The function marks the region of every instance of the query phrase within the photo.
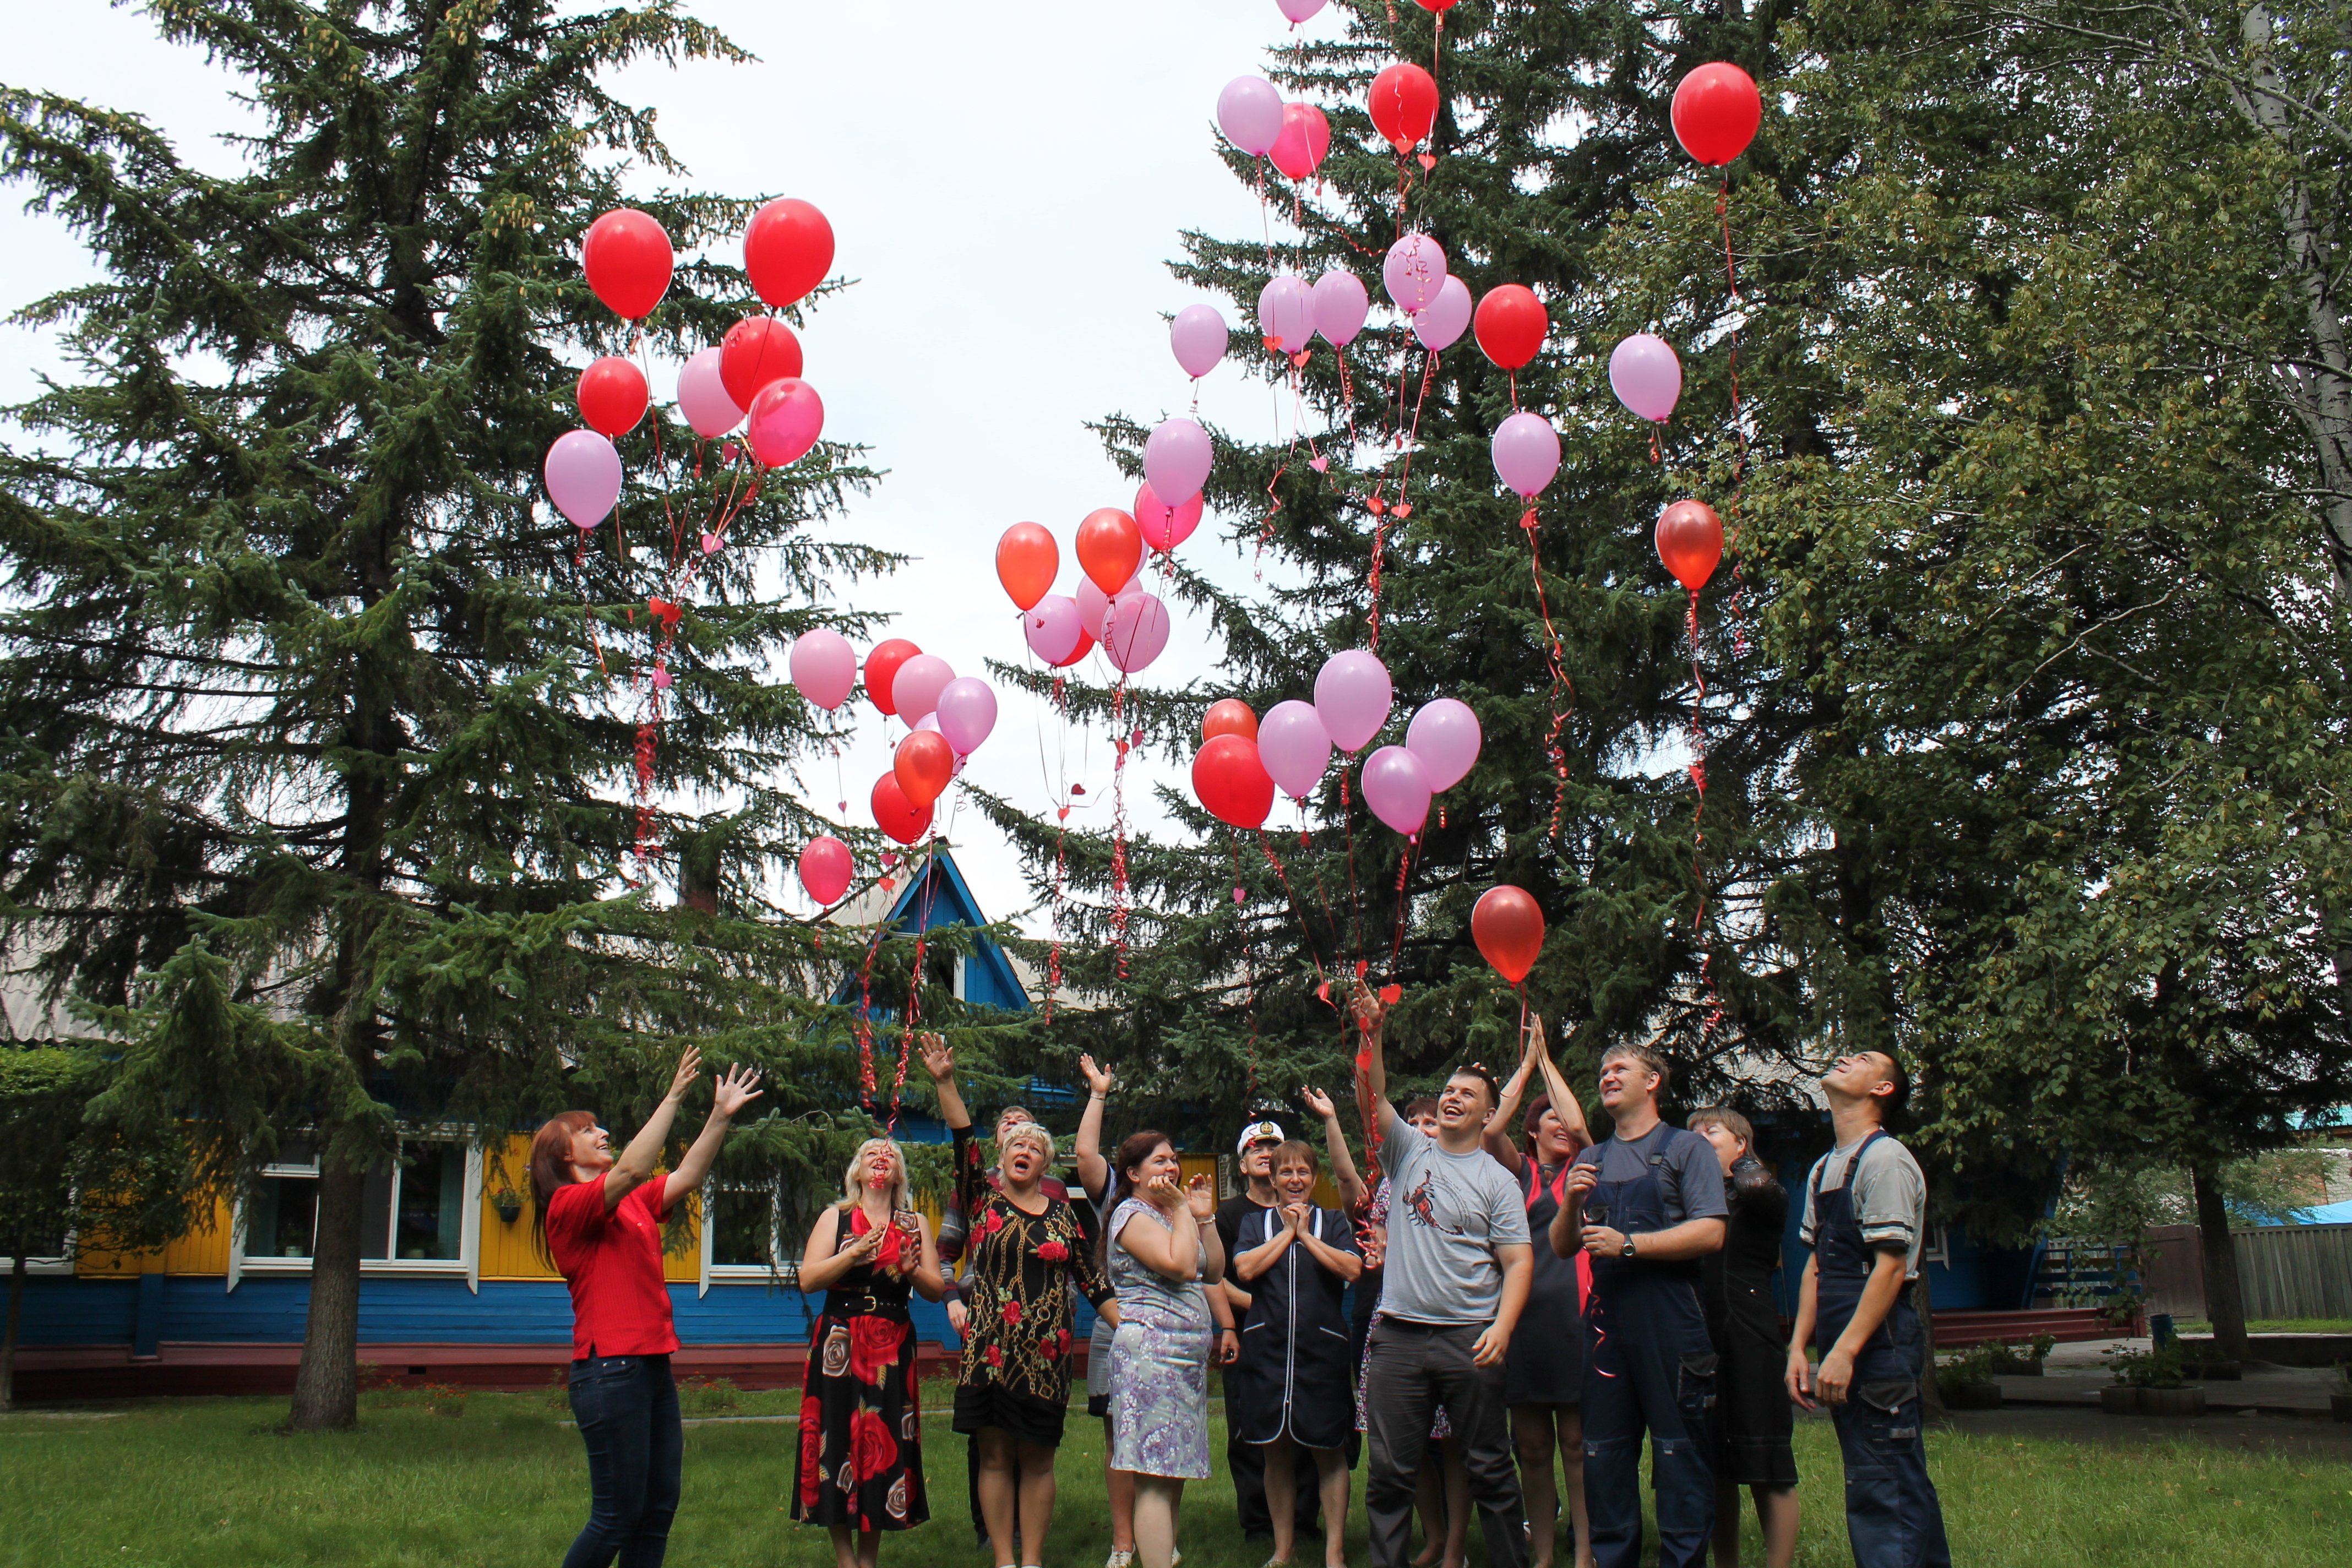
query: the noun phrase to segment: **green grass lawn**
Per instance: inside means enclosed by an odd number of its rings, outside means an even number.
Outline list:
[[[192,1400],[0,1416],[0,1564],[268,1568],[279,1563],[509,1568],[556,1563],[585,1510],[584,1465],[578,1439],[548,1395],[473,1395],[459,1419],[431,1414],[411,1395],[370,1394],[361,1431],[320,1438],[277,1435],[282,1399]],[[2273,1458],[2186,1444],[2121,1450],[1946,1434],[1930,1439],[1958,1563],[1994,1565],[2340,1565],[2352,1523],[2352,1466],[2304,1457]],[[668,1560],[683,1568],[790,1564],[831,1568],[824,1536],[788,1522],[793,1426],[740,1423],[688,1429],[685,1499]],[[962,1443],[946,1431],[947,1387],[925,1390],[934,1521],[885,1543],[885,1562],[904,1568],[986,1568],[964,1522]],[[1060,1504],[1049,1558],[1055,1568],[1095,1568],[1108,1542],[1097,1424],[1074,1415],[1062,1463]],[[1798,1431],[1805,1518],[1800,1563],[1816,1568],[1847,1563],[1834,1439],[1824,1422],[1804,1422]],[[1192,1489],[1181,1533],[1188,1568],[1260,1568],[1266,1550],[1240,1537],[1222,1474],[1222,1428],[1213,1434],[1221,1475]],[[728,1414],[784,1413],[798,1407],[796,1393],[737,1395]],[[1360,1473],[1350,1557],[1364,1560]],[[727,1396],[693,1399],[713,1414]]]
[[[2248,1332],[2258,1333],[2267,1332],[2317,1335],[2352,1335],[2352,1320],[2337,1319],[2289,1319],[2285,1320],[2250,1320],[2247,1325]],[[2184,1321],[2176,1324],[2176,1332],[2190,1335],[2210,1335],[2212,1331],[2211,1323],[2201,1321]]]

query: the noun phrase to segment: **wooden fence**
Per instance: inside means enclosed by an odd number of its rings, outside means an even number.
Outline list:
[[[2352,1225],[2308,1225],[2256,1227],[2232,1230],[2245,1313],[2249,1319],[2352,1319]],[[2195,1226],[2152,1227],[2145,1241],[2154,1255],[2148,1268],[2149,1310],[2203,1320],[2207,1315],[2201,1272],[2201,1246]]]

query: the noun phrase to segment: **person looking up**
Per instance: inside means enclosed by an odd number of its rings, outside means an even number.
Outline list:
[[[1713,1107],[1693,1113],[1686,1123],[1713,1145],[1725,1177],[1728,1212],[1726,1247],[1703,1259],[1702,1297],[1719,1363],[1714,1428],[1717,1490],[1714,1556],[1717,1568],[1738,1568],[1739,1539],[1738,1488],[1745,1484],[1751,1493],[1765,1546],[1767,1568],[1787,1568],[1793,1560],[1799,1531],[1798,1479],[1792,1448],[1793,1410],[1782,1383],[1785,1363],[1780,1316],[1770,1280],[1780,1262],[1789,1207],[1789,1194],[1753,1152],[1754,1129],[1744,1115],[1727,1107]]]

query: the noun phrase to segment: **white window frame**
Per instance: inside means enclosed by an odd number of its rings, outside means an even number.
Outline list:
[[[402,1144],[435,1142],[462,1145],[466,1157],[461,1202],[459,1256],[454,1259],[363,1258],[361,1263],[362,1278],[443,1278],[465,1279],[469,1290],[478,1294],[484,1152],[480,1144],[463,1131],[434,1131],[402,1133]],[[246,1202],[241,1194],[236,1204],[226,1289],[233,1292],[245,1277],[307,1277],[312,1270],[314,1258],[248,1254]],[[320,1169],[315,1159],[306,1163],[273,1163],[263,1168],[262,1176],[317,1178]],[[388,1202],[391,1215],[396,1215],[404,1165],[395,1158]]]
[[[1921,1250],[1919,1261],[1923,1267],[1930,1262],[1948,1268],[1951,1267],[1948,1226],[1942,1222],[1930,1226]]]
[[[713,1261],[716,1226],[712,1221],[711,1195],[716,1187],[715,1180],[696,1195],[702,1205],[699,1214],[698,1297],[706,1296],[713,1283],[791,1282],[796,1279],[797,1259],[788,1258],[781,1227],[782,1213],[781,1193],[772,1182],[766,1186],[770,1199],[770,1244],[774,1268],[763,1265],[719,1264]]]
[[[70,1276],[74,1273],[73,1250],[74,1234],[68,1230],[66,1237],[67,1252],[53,1256],[35,1256],[26,1258],[26,1271],[28,1277],[53,1276]],[[16,1261],[14,1255],[0,1255],[0,1278],[13,1272]]]
[[[952,978],[952,994],[960,1001],[968,999],[967,993],[968,968],[971,961],[971,954],[958,953],[954,958]]]

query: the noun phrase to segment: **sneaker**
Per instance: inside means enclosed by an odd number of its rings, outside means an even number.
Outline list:
[[[1131,1568],[1135,1554],[1132,1550],[1113,1550],[1107,1558],[1105,1568]]]

